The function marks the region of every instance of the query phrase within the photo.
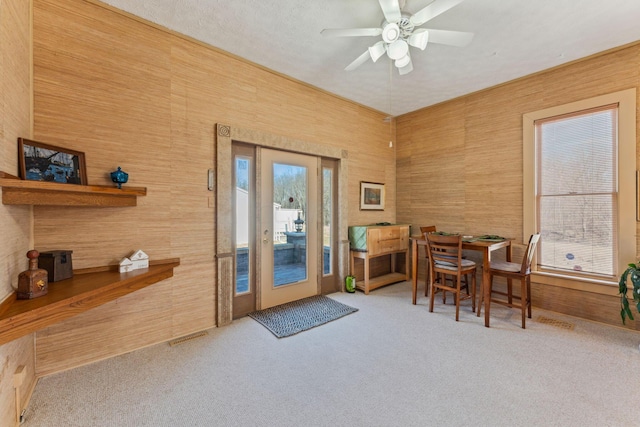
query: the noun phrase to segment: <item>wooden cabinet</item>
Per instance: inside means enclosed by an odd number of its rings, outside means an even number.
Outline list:
[[[409,238],[409,225],[403,224],[381,225],[353,226],[349,227],[350,253],[350,266],[352,274],[355,270],[355,259],[361,259],[364,264],[364,278],[356,282],[356,287],[368,294],[370,290],[392,283],[409,280],[408,262]],[[388,255],[391,259],[391,269],[390,273],[370,278],[370,259]],[[397,256],[400,252],[405,255],[404,272],[397,272]]]

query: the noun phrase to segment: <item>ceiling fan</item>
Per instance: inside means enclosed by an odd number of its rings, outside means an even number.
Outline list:
[[[351,71],[363,64],[370,58],[375,62],[386,53],[398,69],[400,75],[407,74],[413,70],[409,46],[415,47],[421,50],[425,49],[428,43],[435,43],[462,47],[470,43],[473,37],[473,33],[456,31],[428,29],[419,27],[439,15],[447,11],[462,2],[464,0],[436,0],[412,15],[401,10],[406,0],[378,0],[384,15],[380,28],[325,29],[321,32],[324,36],[341,37],[375,36],[382,35],[382,39],[371,46],[361,55],[345,68],[346,71]]]

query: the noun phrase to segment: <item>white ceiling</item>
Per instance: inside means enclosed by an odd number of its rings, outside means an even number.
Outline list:
[[[463,47],[429,44],[424,52],[411,48],[414,71],[404,76],[399,75],[386,56],[374,63],[370,61],[349,73],[343,69],[382,37],[327,38],[320,34],[323,28],[361,28],[379,27],[383,17],[378,0],[103,0],[103,2],[324,90],[394,116],[409,112],[618,46],[640,40],[640,0],[467,0],[423,25],[427,28],[472,32],[476,34],[470,45]],[[414,13],[429,4],[432,0],[406,0],[404,11]]]

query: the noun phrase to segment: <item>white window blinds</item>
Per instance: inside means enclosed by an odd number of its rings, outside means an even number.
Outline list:
[[[618,198],[617,167],[617,104],[535,121],[536,139],[536,167],[537,177],[536,196],[538,227],[542,235],[538,259],[539,269],[568,271],[579,274],[614,276],[617,263],[617,214]]]

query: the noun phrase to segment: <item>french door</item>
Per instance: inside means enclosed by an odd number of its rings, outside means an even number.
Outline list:
[[[253,311],[321,293],[328,294],[339,290],[337,249],[338,245],[337,197],[338,191],[337,161],[329,159],[278,151],[236,142],[233,146],[233,180],[235,188],[232,203],[235,278],[232,304],[233,318],[240,318]]]

